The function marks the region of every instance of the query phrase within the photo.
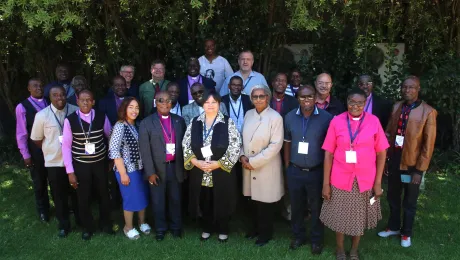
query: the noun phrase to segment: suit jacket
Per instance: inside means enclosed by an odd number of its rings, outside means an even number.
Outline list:
[[[70,104],[75,105],[73,106],[78,106],[77,102],[77,98],[76,94],[73,95],[67,98],[67,103]]]
[[[199,106],[195,103],[197,102],[194,102],[187,105],[182,108],[182,116],[184,119],[187,126],[190,124],[192,119],[200,115]],[[220,103],[220,112],[226,116],[230,116],[229,115],[226,108],[224,103]]]
[[[180,79],[178,82],[180,90],[180,95],[178,99],[179,104],[183,107],[189,104],[188,99],[188,92],[190,87],[188,81],[188,77],[187,77]],[[200,75],[203,84],[205,88],[209,91],[215,91],[215,89],[216,83],[211,79],[204,77]]]
[[[428,169],[433,153],[436,136],[436,123],[437,111],[422,100],[419,105],[411,110],[407,123],[400,165],[400,170],[409,170],[410,167],[422,172]],[[403,101],[399,101],[394,104],[393,111],[387,126],[386,131],[390,145],[389,151],[390,159],[395,147],[395,140],[397,133],[398,123],[402,110]]]
[[[282,103],[281,113],[280,114],[284,120],[285,115],[291,111],[298,108],[299,106],[299,104],[296,98],[292,96],[286,95],[285,95],[283,100]],[[270,107],[274,110],[276,111],[275,107],[276,105],[272,98],[270,103]]]
[[[112,94],[108,94],[98,102],[97,107],[97,109],[105,114],[109,120],[112,126],[114,126],[118,119],[118,113],[114,96],[113,92]]]
[[[388,123],[388,121],[392,112],[392,103],[389,101],[373,93],[372,96],[372,114],[378,117],[380,122],[383,129],[385,129]]]
[[[325,110],[331,114],[335,116],[336,116],[346,111],[345,107],[342,102],[333,96],[331,94],[330,98],[330,102],[328,106]]]
[[[244,94],[241,94],[241,98],[243,113],[243,115],[246,115],[246,112],[249,110],[254,108],[249,96]],[[230,94],[229,94],[222,96],[222,103],[224,103],[227,111],[230,115]],[[237,112],[239,111],[234,111]]]
[[[139,142],[140,152],[144,168],[144,174],[147,178],[153,174],[157,174],[161,181],[166,181],[166,143],[163,136],[163,132],[159,117],[157,113],[155,113],[142,120],[139,130]],[[170,113],[171,118],[175,134],[175,158],[176,176],[178,181],[181,182],[185,179],[184,162],[182,143],[186,128],[183,118],[174,114]]]
[[[268,203],[278,202],[284,194],[284,182],[280,151],[283,145],[284,135],[283,120],[276,110],[269,107],[258,114],[255,108],[248,111],[245,117],[242,131],[243,145],[241,154],[249,158],[249,162],[255,170],[243,169],[243,194],[246,196],[251,196],[253,200]]]

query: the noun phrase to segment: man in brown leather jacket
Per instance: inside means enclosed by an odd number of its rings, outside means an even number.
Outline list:
[[[390,214],[387,229],[378,233],[379,237],[388,237],[392,235],[401,235],[401,246],[408,248],[411,244],[412,227],[414,222],[420,186],[423,174],[428,168],[433,153],[436,134],[436,121],[437,111],[423,101],[419,99],[420,85],[420,80],[414,76],[409,76],[403,83],[401,87],[401,92],[403,100],[396,103],[393,107],[393,111],[386,129],[386,134],[389,139],[390,147],[388,152],[389,156],[389,163],[388,192],[387,197],[390,207]],[[402,203],[403,213],[402,228],[401,225],[401,195],[403,190],[404,196]]]

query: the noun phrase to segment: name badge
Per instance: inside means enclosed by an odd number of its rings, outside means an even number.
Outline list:
[[[156,107],[156,99],[153,99],[153,107]]]
[[[172,155],[176,154],[175,153],[175,144],[173,143],[167,143],[166,146],[166,153]]]
[[[206,158],[211,157],[213,154],[211,150],[211,146],[209,144],[208,146],[202,147],[201,150],[203,157]]]
[[[404,136],[398,135],[396,135],[395,144],[396,146],[401,147],[403,146],[404,142]]]
[[[298,153],[301,154],[308,154],[309,143],[305,142],[299,142],[298,147]]]
[[[357,158],[356,151],[349,150],[351,151],[346,151],[346,163],[357,163]]]
[[[58,136],[59,143],[62,145],[63,140],[63,136],[61,135],[62,136]]]
[[[85,143],[85,154],[90,155],[96,154],[95,153],[95,144],[93,143]]]

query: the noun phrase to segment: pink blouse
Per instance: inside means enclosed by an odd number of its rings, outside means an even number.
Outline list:
[[[389,144],[378,118],[370,113],[363,112],[364,117],[358,134],[353,143],[353,151],[356,151],[357,163],[346,163],[346,151],[350,151],[350,136],[347,124],[347,117],[349,118],[352,132],[354,134],[359,124],[360,120],[354,120],[347,111],[337,116],[334,117],[330,124],[322,149],[331,153],[334,155],[331,176],[331,185],[341,190],[351,191],[354,179],[357,178],[359,188],[361,192],[369,190],[373,187],[376,174],[376,153],[380,152],[388,148]]]

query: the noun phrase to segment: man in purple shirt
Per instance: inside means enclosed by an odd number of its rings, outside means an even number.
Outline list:
[[[110,205],[108,187],[107,160],[107,148],[106,146],[107,140],[103,138],[109,138],[111,129],[110,122],[102,112],[92,109],[95,102],[91,91],[86,89],[79,92],[78,101],[79,110],[67,117],[64,122],[62,152],[64,163],[70,184],[77,192],[79,208],[79,214],[83,229],[82,240],[90,240],[95,229],[93,225],[93,219],[91,209],[92,193],[97,191],[99,199],[99,222],[102,229],[109,234],[114,234],[111,224],[110,217]]]
[[[44,164],[44,157],[40,148],[36,146],[34,142],[30,139],[30,135],[34,121],[35,114],[49,105],[44,98],[44,89],[41,80],[37,78],[31,78],[28,83],[28,91],[30,92],[30,96],[19,104],[16,106],[16,117],[17,121],[16,126],[16,138],[18,147],[23,158],[25,166],[30,169],[31,176],[33,183],[33,187],[36,201],[36,205],[40,220],[45,222],[49,222],[49,208],[50,208],[48,192],[48,182],[47,171]]]
[[[144,119],[141,123],[139,131],[139,143],[141,155],[144,167],[144,173],[149,182],[152,206],[155,221],[156,241],[162,241],[169,227],[173,237],[180,238],[182,234],[181,194],[182,190],[181,183],[185,180],[184,161],[182,146],[182,141],[186,128],[185,122],[183,118],[170,112],[172,103],[170,94],[165,91],[159,91],[156,97],[157,112]],[[170,210],[168,215],[166,209]]]
[[[372,114],[378,117],[382,127],[384,129],[386,128],[389,118],[392,112],[392,103],[389,101],[375,94],[373,90],[374,84],[371,76],[364,74],[359,77],[358,83],[358,87],[365,92],[367,97],[365,106],[364,111]]]
[[[116,75],[112,80],[112,91],[107,94],[104,98],[100,100],[97,107],[99,111],[103,112],[108,118],[112,126],[117,122],[118,118],[118,109],[123,100],[127,95],[127,90],[126,81],[121,75]]]
[[[188,76],[178,81],[180,88],[180,95],[178,100],[181,106],[183,107],[193,102],[194,100],[191,93],[191,88],[195,83],[199,83],[203,84],[205,88],[209,91],[215,91],[216,83],[211,79],[204,77],[200,75],[200,65],[199,60],[193,57],[188,60],[187,64],[187,68]]]

